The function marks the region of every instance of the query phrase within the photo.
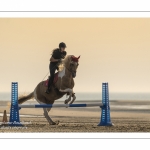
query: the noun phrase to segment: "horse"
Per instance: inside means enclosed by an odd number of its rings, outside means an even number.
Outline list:
[[[34,99],[33,98],[40,104],[53,104],[55,100],[57,100],[64,96],[65,94],[70,96],[63,102],[66,104],[71,104],[75,101],[76,97],[74,92],[73,89],[74,85],[75,85],[73,77],[74,79],[76,76],[77,69],[79,65],[79,60],[80,56],[78,57],[73,56],[75,55],[67,55],[58,66],[58,71],[55,75],[54,81],[49,94],[45,93],[47,87],[46,84],[48,81],[48,79],[44,81],[39,82],[35,88],[33,92],[26,96],[22,96],[18,98],[18,104],[21,104],[30,99]],[[50,125],[54,125],[59,124],[52,120],[48,114],[51,109],[52,108],[43,108],[44,113],[43,114],[47,120]]]

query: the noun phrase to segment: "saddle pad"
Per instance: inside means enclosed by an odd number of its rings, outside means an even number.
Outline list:
[[[56,74],[55,72],[53,84],[55,84],[57,82],[58,78],[58,71]],[[44,84],[47,88],[48,84],[49,79],[48,79],[44,81]]]

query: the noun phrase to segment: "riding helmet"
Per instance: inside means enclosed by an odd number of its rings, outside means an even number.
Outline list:
[[[60,42],[62,43],[59,43],[59,48],[62,48],[60,47],[65,48],[66,48],[66,44],[64,42]]]

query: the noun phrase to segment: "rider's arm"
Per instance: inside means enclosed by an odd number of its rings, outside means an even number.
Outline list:
[[[54,59],[52,56],[50,59],[50,62],[58,62],[60,60],[58,59]]]

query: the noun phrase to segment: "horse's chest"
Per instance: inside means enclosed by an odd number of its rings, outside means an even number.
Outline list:
[[[65,76],[65,67],[63,70],[58,73],[58,77],[63,78],[61,77]]]

